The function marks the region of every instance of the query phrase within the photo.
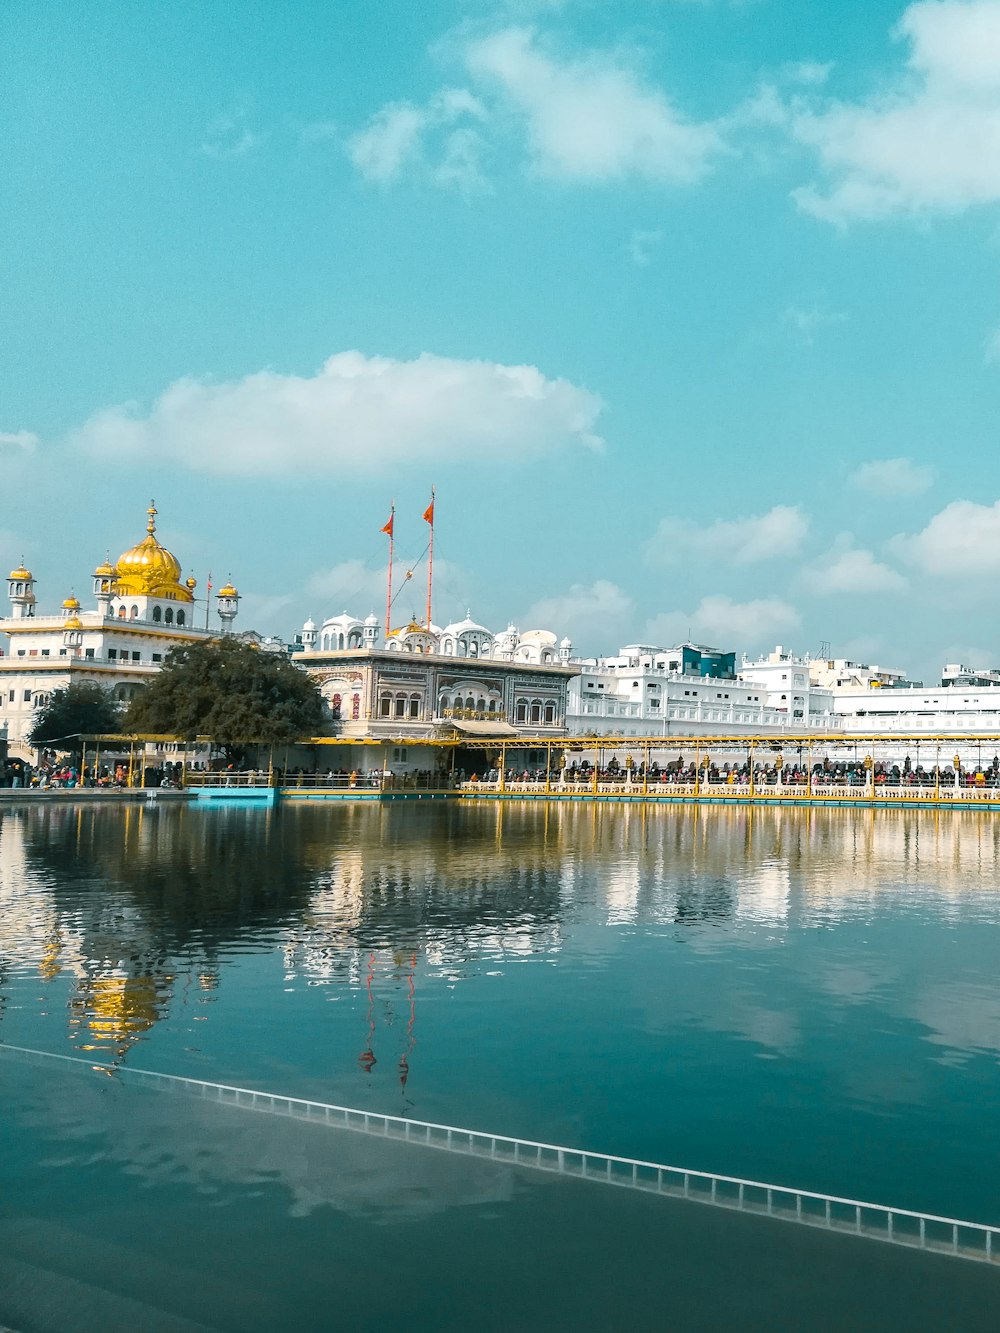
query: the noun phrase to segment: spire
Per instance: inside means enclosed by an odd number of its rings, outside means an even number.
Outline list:
[[[151,500],[150,506],[147,511],[148,518],[147,527],[147,533],[152,536],[155,532],[155,519],[158,511],[155,506],[155,501]]]

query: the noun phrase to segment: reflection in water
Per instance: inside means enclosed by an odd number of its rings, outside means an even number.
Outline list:
[[[121,1057],[178,1002],[213,998],[228,959],[247,949],[281,948],[284,984],[343,985],[367,992],[367,1034],[357,1061],[367,1074],[376,1066],[377,976],[406,987],[407,1041],[396,1058],[404,1090],[413,1046],[418,960],[437,977],[461,983],[470,965],[560,954],[567,922],[582,919],[592,907],[609,927],[671,926],[697,944],[701,931],[826,926],[893,907],[905,885],[904,906],[919,900],[944,920],[994,915],[1000,858],[1000,822],[984,816],[923,811],[649,808],[575,803],[551,806],[346,806],[339,809],[262,811],[55,805],[7,808],[0,817],[0,1014],[13,977],[30,971],[44,983],[70,979],[69,1032],[79,1049],[111,1049]],[[1000,1029],[989,994],[949,991],[947,984],[921,996],[915,1014],[945,1043],[1000,1049]],[[814,986],[836,1000],[864,1003],[885,979],[858,964],[826,959],[813,976]],[[794,1041],[794,1025],[746,999],[747,1030],[774,1034],[765,1044],[786,1051]]]
[[[1000,1103],[1000,1013],[994,1000],[1000,825],[989,813],[716,807],[624,807],[586,803],[473,805],[437,803],[278,808],[6,806],[0,813],[0,1039],[15,1045],[98,1053],[98,1058],[455,1123],[715,1169],[964,1215],[988,1215],[1000,1187],[1000,1166],[983,1145],[982,1105]]]

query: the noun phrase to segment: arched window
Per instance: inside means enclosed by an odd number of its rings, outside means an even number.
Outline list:
[[[394,717],[401,719],[405,717],[407,700],[405,695],[399,693],[395,699]]]
[[[539,723],[541,720],[542,713],[540,701],[536,700],[532,702],[530,712],[530,721],[533,723]]]
[[[497,710],[497,701],[494,699],[490,699],[488,707],[489,714],[495,714]]]
[[[169,624],[173,623],[173,618],[174,614],[173,609],[168,607],[165,612],[164,619],[165,623]]]
[[[384,693],[380,696],[379,705],[379,716],[383,718],[389,718],[391,715],[391,697],[388,693]]]
[[[411,694],[409,702],[409,715],[411,719],[418,719],[420,714],[420,708],[421,696],[418,694]]]
[[[118,618],[122,619],[126,619],[126,609],[123,605],[118,608],[118,613],[117,611]]]
[[[176,623],[179,625],[184,625],[186,621],[186,615],[183,609],[178,609],[176,616]]]
[[[484,698],[479,698],[476,703],[476,707],[477,711],[482,712],[486,712],[486,702]]]
[[[554,703],[550,702],[545,705],[544,716],[544,720],[547,725],[554,725],[556,720],[556,711]]]
[[[525,723],[527,720],[527,701],[523,699],[516,700],[515,715],[515,720],[519,723]]]
[[[162,621],[162,609],[158,606],[154,606],[152,613],[152,618],[153,622],[158,623]]]
[[[134,620],[138,618],[139,614],[139,609],[137,605],[133,604],[130,611],[130,618]]]

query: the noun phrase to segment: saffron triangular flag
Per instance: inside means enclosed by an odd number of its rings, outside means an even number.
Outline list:
[[[434,522],[434,506],[435,502],[433,498],[422,516],[425,521],[432,525]]]
[[[379,530],[382,532],[392,537],[394,532],[394,512],[393,512],[384,526]]]

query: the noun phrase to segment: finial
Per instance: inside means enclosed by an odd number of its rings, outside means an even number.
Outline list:
[[[155,518],[158,512],[155,506],[155,501],[151,500],[150,506],[147,511],[148,518],[147,527],[147,532],[150,536],[155,533]]]

